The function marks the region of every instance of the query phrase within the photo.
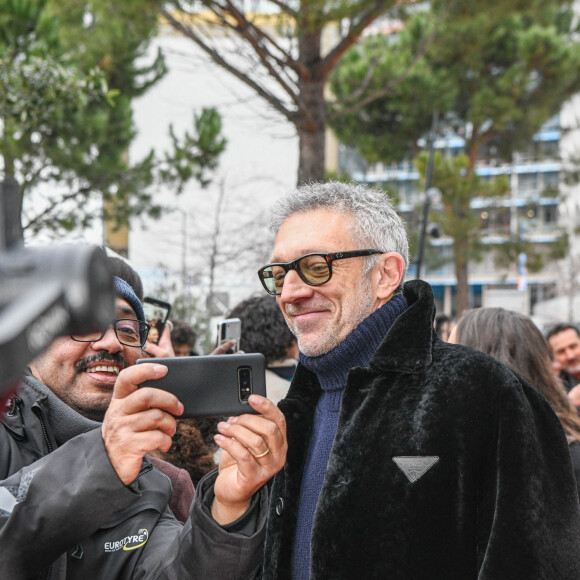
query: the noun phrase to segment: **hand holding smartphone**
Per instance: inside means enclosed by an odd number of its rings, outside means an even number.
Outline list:
[[[192,418],[208,416],[229,416],[249,413],[257,414],[248,403],[249,395],[256,394],[266,397],[265,370],[265,356],[256,353],[231,356],[199,356],[170,358],[138,359],[135,364],[150,363],[159,363],[168,367],[168,373],[162,378],[143,382],[138,388],[149,387],[162,389],[175,394],[185,407],[182,418]]]

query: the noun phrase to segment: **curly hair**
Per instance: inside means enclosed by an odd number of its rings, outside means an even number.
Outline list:
[[[284,318],[274,298],[268,295],[261,295],[246,299],[234,307],[229,313],[228,318],[239,318],[242,323],[242,337],[239,346],[246,352],[262,353],[265,357],[267,366],[275,361],[287,358],[287,352],[296,339],[287,326]]]
[[[218,448],[214,441],[213,437],[217,432],[217,424],[222,418],[205,418],[203,419],[182,419],[177,421],[177,428],[170,451],[165,453],[158,450],[151,452],[151,454],[187,471],[191,477],[194,487],[204,475],[215,468],[214,455]]]
[[[193,328],[184,321],[179,319],[172,319],[173,327],[171,334],[171,339],[173,344],[187,345],[191,348],[194,348],[197,340],[197,335]]]

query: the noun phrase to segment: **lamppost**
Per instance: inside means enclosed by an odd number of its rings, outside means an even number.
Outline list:
[[[428,152],[428,159],[425,182],[425,196],[420,227],[420,232],[417,255],[416,262],[416,277],[418,280],[421,276],[421,270],[423,263],[425,240],[427,233],[427,229],[428,217],[430,208],[434,158],[434,144],[438,128],[439,112],[437,109],[433,114],[431,131],[429,135]]]

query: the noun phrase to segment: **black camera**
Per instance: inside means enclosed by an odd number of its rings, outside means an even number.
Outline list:
[[[114,289],[105,251],[95,246],[79,244],[37,248],[25,248],[22,244],[22,232],[20,228],[19,195],[15,181],[5,181],[0,188],[0,395],[13,386],[29,362],[39,354],[58,336],[69,334],[83,334],[106,329],[114,317]]]

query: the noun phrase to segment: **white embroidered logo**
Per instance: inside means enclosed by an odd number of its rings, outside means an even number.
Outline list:
[[[411,483],[413,483],[420,479],[429,469],[439,461],[439,456],[399,456],[392,459],[405,475]]]
[[[119,550],[128,551],[140,548],[148,541],[148,530],[143,528],[135,535],[131,535],[117,541],[105,542],[104,547],[104,552],[114,552]]]

